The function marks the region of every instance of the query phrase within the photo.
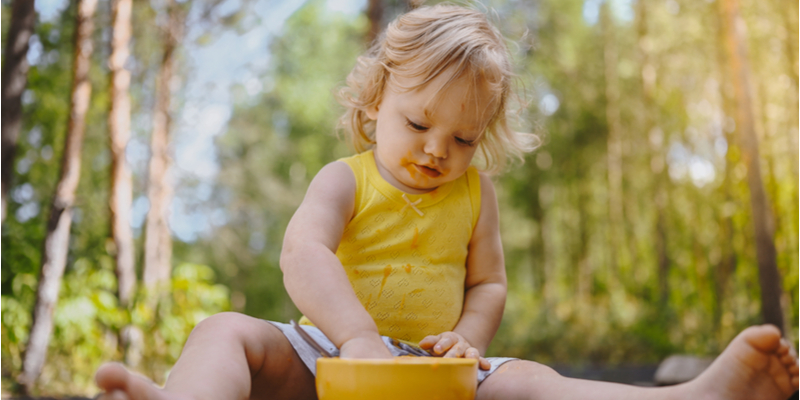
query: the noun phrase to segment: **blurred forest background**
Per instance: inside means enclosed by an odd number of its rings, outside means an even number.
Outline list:
[[[278,261],[284,228],[316,172],[327,163],[352,152],[334,134],[340,109],[332,95],[370,40],[397,14],[417,5],[399,0],[73,0],[30,0],[2,0],[3,77],[2,393],[94,394],[92,374],[101,362],[117,359],[161,384],[195,323],[214,313],[229,310],[282,322],[300,316],[284,291]],[[562,364],[655,362],[674,352],[715,356],[743,327],[767,321],[782,325],[789,340],[798,343],[798,3],[781,0],[485,0],[481,5],[511,41],[523,96],[521,129],[540,134],[545,145],[497,178],[510,291],[503,323],[488,353]]]

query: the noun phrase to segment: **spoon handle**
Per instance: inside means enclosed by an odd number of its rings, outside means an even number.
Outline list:
[[[290,323],[300,336],[310,345],[316,350],[320,352],[322,356],[329,358],[333,356],[318,343],[304,330],[293,320],[291,320]]]

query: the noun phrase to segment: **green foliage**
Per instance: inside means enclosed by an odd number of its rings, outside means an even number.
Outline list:
[[[113,260],[106,256],[95,260],[80,258],[73,264],[71,272],[65,275],[57,308],[54,313],[54,329],[48,352],[47,364],[42,372],[40,389],[41,393],[62,394],[66,393],[92,395],[96,389],[93,385],[94,373],[101,363],[115,360],[122,361],[122,355],[118,340],[120,329],[131,324],[142,332],[144,339],[139,370],[161,384],[168,371],[177,359],[184,344],[194,326],[208,316],[230,309],[228,288],[215,283],[216,278],[212,269],[204,265],[184,263],[175,267],[171,287],[154,308],[146,290],[141,289],[131,310],[120,309],[116,295],[116,280],[113,270]],[[30,323],[30,311],[35,300],[36,276],[29,274],[17,274],[13,283],[13,292],[2,297],[2,364],[5,388],[21,369],[22,356]]]
[[[496,179],[510,291],[502,324],[488,353],[554,363],[654,362],[674,352],[716,355],[740,329],[760,321],[758,274],[746,173],[726,102],[715,2],[611,2],[626,13],[614,13],[612,35],[604,37],[601,24],[588,18],[590,2],[554,0],[531,2],[497,0],[486,3],[502,31],[513,40],[520,84],[531,102],[522,110],[523,128],[540,134],[546,144],[525,161]],[[101,362],[123,359],[118,337],[124,326],[136,327],[144,339],[138,370],[161,384],[195,324],[211,314],[231,309],[261,318],[284,321],[299,316],[284,288],[278,261],[285,227],[314,175],[326,164],[351,152],[334,134],[341,110],[332,97],[365,46],[366,17],[329,12],[323,0],[309,1],[289,18],[268,49],[270,64],[261,78],[263,92],[252,97],[244,87],[231,87],[234,109],[226,130],[215,142],[219,172],[214,182],[181,182],[211,185],[209,199],[197,202],[199,210],[212,217],[212,230],[194,242],[174,242],[173,282],[156,305],[142,288],[130,310],[118,307],[113,262],[107,250],[109,166],[105,114],[108,104],[105,35],[108,9],[100,9],[91,77],[93,86],[70,251],[43,378],[42,393],[93,394],[92,375]],[[58,175],[68,114],[74,13],[73,2],[57,21],[36,24],[43,56],[30,70],[12,199],[2,229],[2,367],[4,391],[19,373],[34,301],[46,218]],[[775,241],[783,283],[788,338],[797,340],[798,296],[798,118],[796,17],[776,2],[743,1],[742,14],[747,25],[763,175],[775,220]],[[157,30],[135,29],[132,47],[133,138],[146,144],[162,42]],[[607,89],[605,47],[611,39],[616,48],[623,164],[623,218],[614,222],[609,214]],[[248,20],[245,3],[195,40],[208,42],[230,26],[241,31]],[[134,2],[135,21],[154,21],[160,14],[148,2]],[[145,166],[134,166],[134,197],[145,194]],[[698,164],[715,174],[702,183],[691,175]],[[558,100],[558,107],[548,111],[541,103],[547,94]],[[619,248],[611,248],[614,232],[622,236]],[[644,22],[637,7],[642,3],[649,7]],[[3,1],[3,22],[8,22],[9,4]],[[400,10],[400,2],[390,1],[386,10]]]

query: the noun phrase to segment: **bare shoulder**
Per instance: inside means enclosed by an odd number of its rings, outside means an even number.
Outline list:
[[[355,177],[349,165],[341,161],[335,161],[324,166],[316,175],[312,180],[307,193],[306,198],[310,194],[317,194],[319,191],[329,195],[345,195],[350,194],[352,198],[355,194],[356,184]]]
[[[488,175],[483,173],[479,173],[481,189],[481,200],[480,215],[475,228],[475,235],[487,234],[498,230],[499,216],[498,205],[494,183]]]
[[[331,249],[335,249],[346,225],[352,217],[354,210],[356,185],[356,181],[352,171],[347,164],[337,161],[326,165],[318,172],[311,182],[304,198],[288,225],[284,239],[284,250],[292,249],[299,245],[315,242],[321,242]]]
[[[355,197],[356,185],[356,181],[353,173],[350,167],[342,161],[337,161],[328,164],[321,169],[312,180],[307,191],[301,207],[315,204],[328,206],[338,211],[347,210],[352,211]]]
[[[480,171],[479,176],[481,188],[481,195],[482,205],[484,204],[483,200],[489,200],[496,204],[496,194],[493,181],[491,180],[490,176]]]

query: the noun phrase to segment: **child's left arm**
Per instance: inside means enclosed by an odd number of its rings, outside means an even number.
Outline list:
[[[499,229],[499,215],[496,196],[492,182],[488,177],[481,174],[481,206],[480,215],[472,236],[467,257],[464,306],[461,317],[453,331],[427,337],[420,342],[420,346],[425,349],[432,349],[434,354],[449,357],[466,357],[479,359],[481,369],[488,369],[490,364],[482,357],[500,324],[506,299],[507,285],[503,253]]]

